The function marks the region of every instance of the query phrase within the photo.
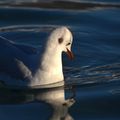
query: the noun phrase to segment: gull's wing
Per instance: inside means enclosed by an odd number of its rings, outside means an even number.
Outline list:
[[[13,77],[20,78],[20,79],[26,77],[26,73],[32,74],[31,73],[31,72],[29,68],[28,67],[27,62],[29,58],[28,56],[31,54],[36,53],[34,48],[28,46],[22,45],[17,44],[12,41],[10,41],[2,37],[0,37],[0,73],[3,73],[8,74]],[[20,64],[21,63],[23,64]]]
[[[25,45],[21,44],[14,44],[15,48],[16,47],[25,53],[29,55],[32,55],[37,53],[37,49],[32,46]]]

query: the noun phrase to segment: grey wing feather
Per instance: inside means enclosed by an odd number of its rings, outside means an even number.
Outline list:
[[[31,71],[29,70],[28,65],[29,58],[28,56],[36,52],[34,50],[32,47],[27,46],[27,47],[24,45],[19,45],[15,43],[12,41],[7,40],[6,38],[0,37],[0,72],[11,75],[12,76],[18,78],[24,78],[29,76],[30,74],[31,76]]]

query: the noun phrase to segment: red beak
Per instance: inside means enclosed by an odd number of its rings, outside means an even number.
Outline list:
[[[70,51],[67,47],[66,50],[67,48],[67,53],[68,57],[72,60],[74,57],[74,56],[72,52],[73,51]]]

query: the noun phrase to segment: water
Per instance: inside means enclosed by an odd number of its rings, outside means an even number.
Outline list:
[[[7,38],[19,43],[31,45],[38,47],[42,46],[45,39],[49,32],[55,28],[59,26],[66,26],[70,28],[74,36],[74,40],[72,49],[75,55],[75,59],[71,62],[64,54],[63,57],[64,71],[66,83],[66,87],[57,88],[51,89],[26,89],[6,88],[1,84],[0,91],[0,120],[38,120],[36,119],[43,120],[58,120],[63,119],[70,120],[68,119],[81,120],[119,120],[120,118],[120,61],[120,7],[119,0],[92,0],[93,2],[89,0],[82,1],[78,0],[75,2],[71,0],[72,4],[67,2],[56,2],[52,3],[53,0],[49,1],[40,1],[10,0],[12,1],[6,0],[0,2],[0,35]]]

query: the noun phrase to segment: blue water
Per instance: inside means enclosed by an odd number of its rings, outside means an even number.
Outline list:
[[[75,59],[71,61],[63,54],[64,73],[65,75],[66,86],[64,89],[63,87],[54,89],[31,89],[29,90],[25,89],[5,88],[1,84],[0,91],[0,120],[38,120],[73,120],[119,120],[120,118],[120,0],[91,0],[95,2],[88,0],[83,1],[77,0],[78,4],[82,4],[83,7],[77,7],[73,0],[72,8],[68,6],[71,4],[66,2],[60,6],[54,7],[52,0],[48,2],[44,2],[46,6],[40,5],[41,1],[14,0],[11,2],[8,0],[1,0],[0,7],[0,36],[2,36],[18,43],[27,44],[36,47],[42,46],[44,40],[49,33],[55,28],[59,26],[66,26],[72,31],[74,39],[72,49],[75,56]],[[62,100],[65,95],[65,100],[70,100],[67,103]],[[89,7],[89,5],[96,3],[94,5]],[[102,3],[102,6],[98,6]]]

